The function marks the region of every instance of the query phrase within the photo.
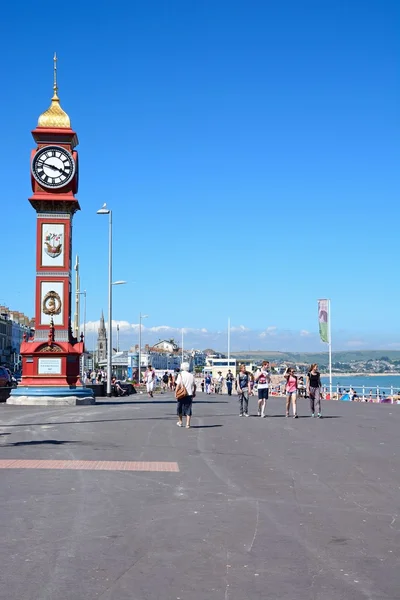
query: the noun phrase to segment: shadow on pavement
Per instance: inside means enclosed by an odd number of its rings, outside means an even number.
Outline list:
[[[98,401],[92,406],[101,405],[121,405],[138,404],[142,404],[146,405],[151,404],[176,404],[177,401],[175,400],[161,400],[127,401]],[[213,401],[199,400],[198,401],[196,397],[193,402],[197,404],[219,404],[224,403],[222,404],[230,403],[227,401]]]
[[[47,444],[56,445],[72,444],[76,445],[81,443],[78,441],[71,441],[49,440],[43,440],[41,441],[35,441],[17,442],[13,443],[5,444],[6,447],[30,446],[35,445],[49,445]]]
[[[212,425],[192,425],[191,424],[190,429],[195,429],[199,428],[201,429],[206,428],[210,428],[221,427],[224,425],[220,424],[216,424]]]

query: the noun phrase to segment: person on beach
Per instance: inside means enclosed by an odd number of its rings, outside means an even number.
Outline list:
[[[321,379],[320,374],[318,370],[318,365],[314,363],[311,366],[307,374],[306,383],[307,394],[310,400],[311,417],[315,417],[315,404],[319,413],[317,413],[318,418],[322,418],[321,407]]]
[[[269,369],[269,361],[263,361],[261,368],[255,373],[254,378],[257,383],[258,399],[258,416],[262,418],[266,417],[265,410],[269,394],[269,384],[271,383],[271,379]]]
[[[288,368],[284,376],[286,380],[286,417],[288,418],[290,414],[290,406],[292,405],[293,414],[293,418],[298,418],[297,411],[297,402],[298,384],[298,380],[296,376],[293,368]]]
[[[236,379],[236,388],[240,407],[240,411],[239,415],[240,417],[244,416],[247,417],[249,416],[248,411],[249,392],[250,382],[250,374],[246,370],[245,365],[241,365],[239,373]]]
[[[153,393],[155,382],[155,372],[152,367],[153,366],[149,365],[145,373],[144,379],[146,384],[147,393],[150,398],[153,398]]]
[[[228,396],[231,396],[232,394],[232,385],[235,378],[230,369],[229,368],[226,378],[226,384],[227,388]]]
[[[183,385],[186,391],[187,395],[179,400],[177,397],[177,410],[178,420],[177,425],[182,428],[183,424],[183,416],[186,416],[186,428],[190,428],[192,413],[192,403],[195,396],[196,388],[195,380],[193,374],[189,372],[189,363],[183,362],[181,365],[181,371],[176,378],[176,389],[181,385]]]

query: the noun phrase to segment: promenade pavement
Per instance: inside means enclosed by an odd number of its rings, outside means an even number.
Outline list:
[[[299,420],[284,418],[284,399],[274,398],[268,402],[268,418],[239,418],[236,397],[200,395],[194,405],[193,429],[176,427],[175,401],[170,393],[150,401],[144,396],[132,396],[125,400],[100,401],[96,406],[53,408],[0,405],[0,473],[1,481],[0,540],[0,598],[6,600],[398,600],[400,596],[399,540],[400,526],[399,500],[400,496],[399,451],[400,406],[332,402],[323,402],[324,420],[310,419],[306,400],[300,400]],[[250,399],[251,413],[256,414],[256,398]]]

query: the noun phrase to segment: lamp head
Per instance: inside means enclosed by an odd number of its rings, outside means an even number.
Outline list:
[[[102,208],[97,211],[97,214],[110,214],[110,209],[107,209],[107,206],[105,202],[102,207]]]

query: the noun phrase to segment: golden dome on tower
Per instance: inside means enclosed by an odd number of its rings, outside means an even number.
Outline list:
[[[70,119],[66,112],[61,108],[60,101],[57,94],[58,87],[57,86],[57,58],[55,53],[54,58],[54,83],[53,88],[54,92],[51,100],[51,104],[49,108],[39,116],[38,123],[38,127],[53,128],[70,128],[71,126]]]

